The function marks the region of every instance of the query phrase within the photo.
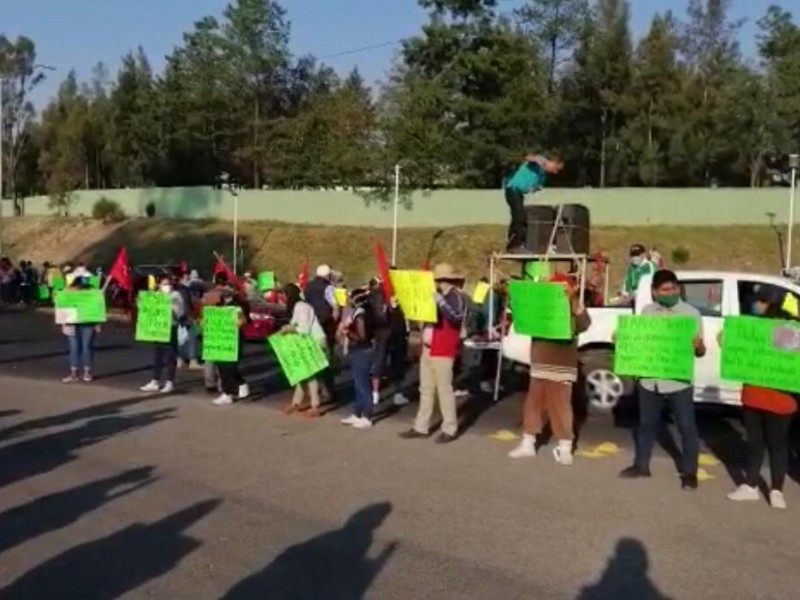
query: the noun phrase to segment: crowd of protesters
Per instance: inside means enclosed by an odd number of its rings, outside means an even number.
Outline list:
[[[459,360],[466,337],[498,341],[502,320],[507,318],[508,278],[503,277],[478,300],[465,294],[465,277],[448,263],[434,266],[436,321],[428,324],[408,323],[398,302],[380,276],[347,291],[342,302],[343,276],[328,265],[319,265],[312,279],[261,290],[249,272],[239,279],[228,270],[217,271],[209,284],[185,266],[147,286],[169,296],[173,319],[168,342],[153,344],[152,377],[140,391],[167,394],[175,390],[177,367],[203,370],[206,389],[215,394],[214,405],[227,406],[250,397],[250,387],[240,369],[244,341],[242,330],[252,319],[250,303],[258,298],[283,306],[286,324],[275,335],[298,333],[310,336],[320,345],[330,365],[326,370],[296,384],[284,413],[314,419],[325,416],[326,407],[351,401],[352,411],[341,423],[362,431],[373,427],[375,409],[385,401],[398,406],[408,404],[408,376],[418,358],[419,403],[412,428],[400,434],[406,440],[427,439],[431,434],[435,411],[442,416],[436,443],[447,444],[459,439],[458,396],[454,383],[460,369]],[[577,336],[591,325],[585,302],[579,301],[573,272],[551,274],[547,280],[563,284],[572,311],[572,339],[565,341],[531,339],[529,384],[521,412],[523,430],[521,442],[508,455],[514,459],[531,459],[539,452],[546,426],[552,431],[554,460],[566,467],[574,462],[573,386],[578,379]],[[728,496],[733,501],[757,501],[760,466],[767,452],[770,468],[769,502],[775,509],[787,506],[782,491],[788,468],[789,425],[798,407],[794,396],[780,391],[745,385],[742,397],[747,437],[747,468],[744,482]],[[643,379],[638,382],[639,422],[634,464],[620,474],[625,479],[650,477],[649,462],[665,407],[672,412],[682,437],[681,486],[687,490],[697,489],[699,444],[691,382]],[[653,301],[641,313],[663,317],[680,316],[698,319],[698,330],[693,349],[698,358],[706,353],[699,312],[681,299],[677,276],[654,262],[654,253],[637,244],[630,248],[631,260],[622,293],[629,296],[646,276],[651,276]],[[90,278],[99,278],[83,264],[54,267],[46,263],[39,269],[23,260],[16,267],[6,259],[0,261],[3,302],[35,302],[34,290],[64,277],[68,290],[90,290]],[[202,318],[204,306],[237,307],[240,331],[239,358],[230,362],[202,363]],[[69,347],[69,372],[63,382],[92,382],[93,342],[102,324],[62,325]],[[796,319],[782,310],[782,299],[765,287],[753,300],[753,313],[764,318]],[[488,393],[495,379],[497,352],[485,352],[477,371],[481,390]],[[334,378],[347,364],[353,380],[352,398],[338,398]]]

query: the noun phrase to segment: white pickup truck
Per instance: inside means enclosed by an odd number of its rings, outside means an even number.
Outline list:
[[[749,314],[754,290],[759,286],[772,286],[792,295],[800,302],[800,285],[782,277],[754,274],[711,271],[678,271],[677,275],[680,282],[683,299],[698,309],[702,315],[707,355],[695,361],[695,402],[740,405],[741,384],[720,379],[720,351],[716,336],[722,329],[724,317]],[[632,314],[651,302],[651,279],[646,277],[639,285],[634,308],[588,308],[592,321],[591,327],[578,338],[581,368],[588,398],[595,406],[611,407],[625,394],[632,390],[632,382],[621,378],[613,372],[613,347],[612,336],[617,327],[618,316]],[[530,338],[515,334],[512,325],[502,344],[504,358],[523,364],[529,364]]]

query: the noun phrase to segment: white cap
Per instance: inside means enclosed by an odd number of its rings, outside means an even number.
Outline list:
[[[331,277],[331,270],[330,266],[324,264],[318,266],[316,270],[316,276],[327,279]]]

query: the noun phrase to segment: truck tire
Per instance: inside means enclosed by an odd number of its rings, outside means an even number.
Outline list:
[[[604,412],[608,412],[618,407],[633,394],[634,383],[631,379],[618,377],[613,371],[613,348],[601,348],[583,351],[580,355],[580,379],[587,404],[592,409]]]

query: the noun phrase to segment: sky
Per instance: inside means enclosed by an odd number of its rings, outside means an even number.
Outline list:
[[[117,69],[121,55],[142,45],[154,68],[161,69],[166,56],[180,43],[184,32],[190,30],[195,21],[206,15],[220,16],[229,0],[0,0],[0,33],[12,37],[25,35],[33,39],[37,47],[37,62],[55,67],[33,97],[35,103],[40,107],[56,92],[59,82],[74,68],[80,79],[88,79],[95,64],[101,60],[113,70]],[[296,55],[313,54],[339,71],[346,72],[357,66],[368,82],[374,83],[384,79],[399,46],[387,43],[417,34],[427,15],[414,0],[282,0],[292,26],[291,47]],[[687,0],[630,0],[634,35],[645,33],[653,13],[669,10],[683,17]],[[747,20],[742,32],[742,48],[748,55],[754,51],[755,22],[763,15],[767,3],[750,0],[732,0],[732,18],[743,18]],[[523,0],[500,0],[500,7],[507,12],[522,4]],[[798,0],[774,0],[788,7]]]

